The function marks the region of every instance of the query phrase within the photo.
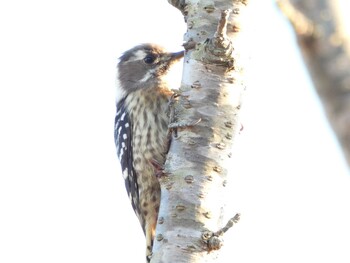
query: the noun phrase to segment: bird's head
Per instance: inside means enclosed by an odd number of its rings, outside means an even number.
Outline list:
[[[128,94],[139,89],[145,89],[155,87],[161,84],[164,78],[173,64],[181,59],[184,55],[184,51],[173,53],[166,52],[162,47],[152,44],[141,44],[123,53],[123,55],[119,58],[119,62],[117,66],[117,77],[118,93],[117,95],[120,99],[124,97]]]

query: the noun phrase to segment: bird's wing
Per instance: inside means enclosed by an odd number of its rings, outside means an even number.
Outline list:
[[[144,226],[142,217],[140,213],[139,200],[139,188],[137,182],[137,174],[133,167],[132,135],[132,123],[130,120],[125,104],[125,98],[117,103],[117,111],[115,119],[114,137],[117,150],[117,155],[119,159],[124,179],[127,192],[133,208],[136,214],[139,219],[142,226]]]

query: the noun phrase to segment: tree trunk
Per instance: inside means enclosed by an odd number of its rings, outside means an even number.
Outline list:
[[[288,18],[293,26],[305,61],[308,68],[317,91],[322,101],[329,120],[336,134],[344,152],[346,159],[350,167],[350,35],[346,31],[345,24],[343,24],[338,0],[280,0],[278,3],[282,11]]]
[[[228,170],[233,161],[231,154],[233,141],[241,126],[238,120],[238,115],[241,104],[241,97],[245,88],[242,79],[242,70],[240,56],[241,35],[240,30],[240,20],[247,1],[217,0],[212,1],[176,0],[168,0],[184,14],[187,27],[184,46],[187,51],[185,56],[182,82],[178,97],[173,100],[173,110],[171,127],[173,131],[171,145],[164,168],[164,175],[160,180],[162,197],[151,263],[186,262],[218,262],[218,250],[222,244],[220,236],[238,220],[238,214],[227,223],[223,221],[225,202],[224,194],[229,177],[235,176],[235,170]]]

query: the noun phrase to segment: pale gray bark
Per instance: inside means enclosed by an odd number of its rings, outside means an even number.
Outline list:
[[[184,15],[188,30],[185,35],[186,47],[187,51],[184,60],[184,68],[180,95],[174,103],[175,110],[173,127],[177,127],[177,138],[174,129],[170,150],[168,154],[163,176],[160,180],[162,193],[161,203],[155,241],[153,250],[152,263],[185,262],[219,262],[218,253],[222,243],[218,236],[228,230],[225,226],[227,222],[223,222],[224,208],[226,201],[223,194],[230,177],[236,175],[233,170],[229,170],[230,165],[233,161],[231,154],[234,139],[241,127],[238,116],[241,105],[241,97],[244,90],[240,52],[240,46],[242,42],[240,38],[240,23],[242,12],[246,7],[248,1],[216,0],[212,1],[178,0],[168,1],[181,10]],[[225,10],[232,10],[225,21]],[[237,217],[231,220],[229,225],[237,221]]]
[[[324,105],[325,111],[342,147],[346,159],[350,167],[350,36],[346,31],[342,19],[338,0],[280,0],[278,3],[282,11],[289,19],[295,30],[298,42],[316,89]]]

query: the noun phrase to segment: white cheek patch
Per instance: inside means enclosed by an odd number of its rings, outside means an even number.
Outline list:
[[[153,77],[154,73],[156,70],[157,69],[152,69],[148,71],[140,81],[141,82],[146,82],[151,78]]]
[[[153,75],[149,72],[148,71],[140,81],[141,82],[145,82],[149,80],[152,76]]]

